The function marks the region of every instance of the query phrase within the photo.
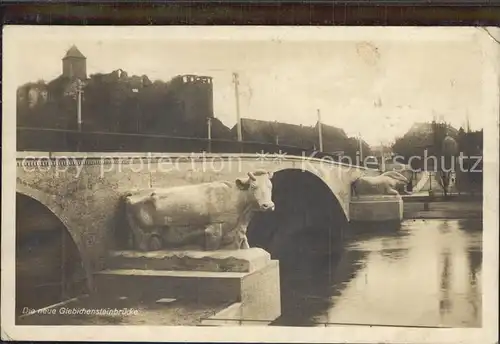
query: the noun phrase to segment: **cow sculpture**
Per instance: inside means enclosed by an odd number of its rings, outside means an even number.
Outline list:
[[[385,168],[382,172],[396,171],[402,175],[408,180],[408,184],[402,183],[397,185],[396,188],[399,194],[404,193],[409,194],[408,188],[412,187],[412,182],[414,178],[414,173],[412,168],[410,165],[406,165],[401,163],[394,163],[392,164],[385,164]],[[409,190],[412,191],[412,189]]]
[[[249,248],[246,231],[254,211],[273,211],[275,206],[272,200],[272,173],[264,171],[248,172],[247,178],[238,178],[233,182],[223,181],[160,189],[146,190],[135,193],[130,193],[125,196],[125,205],[127,220],[131,230],[135,247],[142,251],[158,250],[162,248],[192,248],[208,250],[229,249],[245,249]]]
[[[395,171],[387,171],[378,176],[364,176],[357,179],[352,183],[352,187],[353,193],[358,196],[363,195],[399,195],[399,192],[397,190],[398,186],[405,185],[409,183],[408,179],[400,173]]]

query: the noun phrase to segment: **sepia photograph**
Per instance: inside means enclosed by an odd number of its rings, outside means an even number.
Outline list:
[[[206,338],[265,341],[264,332],[281,341],[359,340],[441,342],[491,338],[498,287],[498,198],[499,30],[494,28],[228,27],[120,27],[6,26],[3,33],[2,322],[2,337],[13,338],[146,340],[148,326],[155,326],[155,340]],[[258,326],[258,331],[239,331],[238,326]]]

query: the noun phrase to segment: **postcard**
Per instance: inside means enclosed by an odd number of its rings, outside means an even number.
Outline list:
[[[498,141],[500,82],[500,30],[489,27],[233,27],[176,26],[166,27],[4,26],[3,38],[2,285],[2,340],[260,342],[494,343],[498,327]]]

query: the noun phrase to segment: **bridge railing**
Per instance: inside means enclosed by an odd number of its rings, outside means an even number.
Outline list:
[[[220,153],[248,153],[252,154],[259,153],[282,154],[298,156],[313,156],[317,158],[329,157],[339,162],[340,158],[337,154],[330,154],[300,147],[248,141],[239,142],[234,140],[222,139],[213,139],[186,137],[179,137],[163,135],[107,132],[81,132],[73,130],[25,127],[17,127],[17,151],[72,152],[143,152],[160,153],[171,152],[184,153],[197,152]]]

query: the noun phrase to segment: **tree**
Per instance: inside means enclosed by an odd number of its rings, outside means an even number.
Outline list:
[[[438,184],[441,186],[445,198],[447,198],[451,175],[454,171],[454,164],[455,158],[458,152],[458,145],[456,140],[450,136],[448,136],[448,123],[433,121],[432,126],[433,145],[432,146],[432,155],[436,157],[437,163],[434,167],[436,174]]]
[[[406,164],[410,163],[413,169],[418,169],[423,167],[422,159],[412,159],[410,162],[410,158],[415,156],[423,158],[424,156],[424,150],[429,146],[428,142],[429,142],[427,135],[422,133],[416,133],[412,132],[408,133],[402,137],[396,139],[392,147],[392,150],[396,156],[400,156],[404,159],[397,159],[401,162]]]
[[[467,191],[473,193],[475,189],[481,189],[482,183],[482,166],[480,161],[473,171],[472,168],[476,163],[478,158],[482,156],[483,142],[483,130],[475,131],[465,130],[460,127],[458,138],[457,138],[459,149],[463,154],[464,158],[461,162],[461,169],[457,171],[457,185],[461,191]],[[473,157],[470,159],[467,157]]]

